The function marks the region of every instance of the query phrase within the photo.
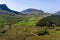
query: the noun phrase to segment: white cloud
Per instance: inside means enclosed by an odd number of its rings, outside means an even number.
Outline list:
[[[1,0],[0,3],[0,4],[4,4]]]

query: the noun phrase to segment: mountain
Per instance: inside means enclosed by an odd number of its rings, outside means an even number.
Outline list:
[[[30,15],[31,17],[31,15],[36,16],[41,16],[52,15],[50,13],[46,13],[42,10],[30,8],[29,9],[23,10],[22,13],[26,15]]]
[[[29,9],[23,10],[22,13],[25,14],[32,13],[33,12],[37,12],[44,13],[44,11],[36,9],[30,8]]]
[[[0,4],[0,13],[5,13],[16,14],[20,14],[20,12],[14,11],[10,9],[5,5],[7,4]]]
[[[60,15],[60,11],[59,11],[55,13],[53,14],[55,15]]]

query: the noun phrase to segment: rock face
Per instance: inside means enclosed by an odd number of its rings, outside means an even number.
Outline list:
[[[22,13],[24,14],[28,14],[34,12],[44,13],[44,11],[36,9],[30,8],[29,9],[23,10]]]
[[[15,14],[20,14],[20,12],[14,11],[9,9],[6,5],[7,4],[0,4],[0,11],[1,13],[6,12],[12,13]]]

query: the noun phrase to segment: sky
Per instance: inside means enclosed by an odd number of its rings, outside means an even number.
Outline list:
[[[60,0],[0,0],[0,4],[6,4],[8,7],[9,8],[16,11],[20,11],[19,12],[26,9],[31,8],[42,10],[46,12],[53,13],[58,12],[56,11],[60,11]]]

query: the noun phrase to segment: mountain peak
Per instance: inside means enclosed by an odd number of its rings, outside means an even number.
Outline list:
[[[5,11],[17,14],[19,14],[21,13],[10,9],[5,5],[7,4],[0,4],[0,11]]]
[[[5,4],[0,4],[0,6],[7,5]]]
[[[5,5],[7,4],[0,4],[0,10],[9,10],[9,8]]]

